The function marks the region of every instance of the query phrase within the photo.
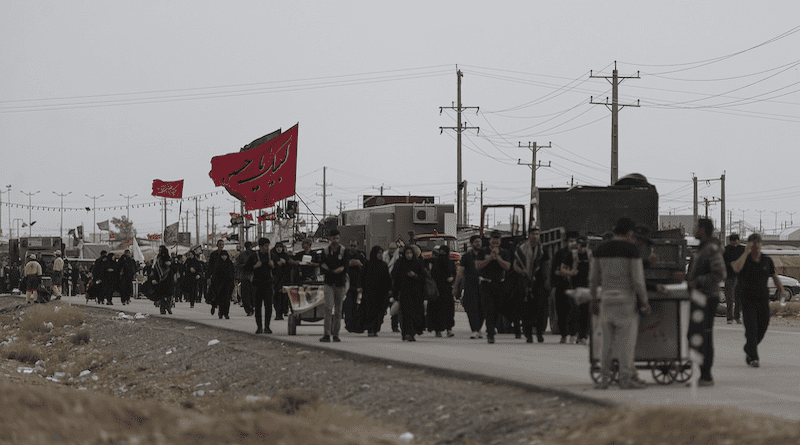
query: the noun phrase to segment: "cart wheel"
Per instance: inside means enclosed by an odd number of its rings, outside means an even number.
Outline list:
[[[664,361],[657,361],[651,364],[652,367],[651,370],[653,378],[656,382],[662,385],[667,385],[672,383],[675,379],[675,371],[674,362]]]
[[[294,314],[290,314],[288,317],[288,327],[287,325],[288,331],[288,335],[296,335],[297,327],[297,325]]]
[[[686,382],[691,378],[692,374],[692,360],[686,360],[682,362],[673,362],[673,366],[672,371],[674,375],[674,380],[680,383]]]
[[[600,368],[599,363],[595,363],[590,366],[590,375],[594,383],[599,384],[601,376]]]

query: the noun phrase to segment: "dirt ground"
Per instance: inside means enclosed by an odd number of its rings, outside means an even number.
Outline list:
[[[0,297],[0,400],[0,443],[194,444],[199,443],[300,443],[541,444],[559,444],[800,443],[800,424],[732,410],[611,409],[550,394],[444,376],[415,369],[341,358],[332,352],[305,349],[265,337],[214,329],[161,318],[119,319],[103,309],[71,307],[60,303],[25,306],[16,298]]]

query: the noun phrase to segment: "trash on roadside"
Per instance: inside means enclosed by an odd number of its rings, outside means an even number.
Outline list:
[[[217,339],[213,339],[208,342],[208,346],[212,346],[220,343],[221,342]]]

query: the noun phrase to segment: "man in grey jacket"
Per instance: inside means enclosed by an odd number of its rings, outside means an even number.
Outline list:
[[[616,358],[619,364],[619,385],[621,389],[636,389],[646,387],[645,383],[638,379],[634,363],[634,355],[638,334],[640,313],[649,314],[650,308],[645,284],[643,264],[639,250],[632,242],[635,228],[634,222],[628,218],[620,218],[613,228],[614,238],[602,244],[595,250],[591,261],[589,283],[592,299],[593,312],[597,315],[602,331],[601,377],[596,389],[608,389],[610,382],[612,360]]]

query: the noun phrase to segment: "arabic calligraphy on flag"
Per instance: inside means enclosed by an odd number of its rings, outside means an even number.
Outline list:
[[[298,125],[290,129],[272,138],[261,138],[248,145],[243,151],[213,157],[211,161],[212,167],[209,175],[216,186],[224,186],[229,193],[243,202],[247,211],[272,207],[278,200],[295,195]]]
[[[184,180],[172,181],[163,181],[159,179],[154,179],[152,185],[152,196],[171,198],[182,198],[182,195]]]

